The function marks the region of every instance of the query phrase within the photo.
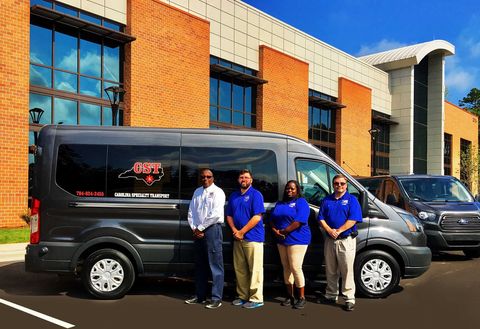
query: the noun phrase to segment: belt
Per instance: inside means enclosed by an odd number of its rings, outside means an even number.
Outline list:
[[[355,238],[358,235],[358,231],[354,231],[356,232],[352,232],[348,235],[344,237],[339,237],[341,236],[337,237],[336,241],[337,240],[341,240],[346,239],[349,237]]]

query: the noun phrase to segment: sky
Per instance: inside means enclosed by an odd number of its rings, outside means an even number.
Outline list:
[[[480,88],[480,0],[308,0],[242,0],[245,2],[278,19],[341,50],[354,56],[360,56],[424,42],[441,39],[449,42],[455,46],[455,55],[446,57],[445,77],[447,89],[447,100],[457,105],[468,93],[473,88]]]

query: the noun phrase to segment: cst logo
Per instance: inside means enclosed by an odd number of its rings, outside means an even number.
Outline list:
[[[148,186],[152,186],[156,182],[161,180],[164,175],[163,168],[161,167],[161,163],[157,162],[135,162],[132,168],[120,174],[117,178],[135,178],[136,180],[140,180],[144,182]]]

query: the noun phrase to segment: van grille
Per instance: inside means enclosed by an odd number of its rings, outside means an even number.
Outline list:
[[[442,219],[440,225],[443,230],[450,231],[480,231],[480,216],[470,215],[459,216],[457,215],[445,215]]]

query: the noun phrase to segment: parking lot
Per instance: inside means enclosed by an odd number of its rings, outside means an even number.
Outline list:
[[[283,293],[282,289],[273,287],[265,290],[266,303],[263,308],[252,310],[239,309],[229,304],[233,297],[233,289],[227,287],[224,305],[218,310],[208,310],[198,305],[187,305],[182,302],[193,290],[193,283],[172,279],[160,281],[151,279],[140,280],[128,295],[121,300],[109,301],[93,300],[87,295],[80,281],[54,275],[25,273],[23,262],[0,263],[0,300],[10,302],[79,328],[159,328],[163,327],[190,328],[196,326],[222,328],[239,328],[264,326],[287,327],[318,327],[322,326],[376,328],[443,328],[460,327],[464,329],[475,329],[479,327],[480,295],[480,259],[467,259],[461,252],[436,255],[428,272],[419,278],[401,281],[400,288],[386,299],[370,299],[358,298],[355,311],[347,313],[338,306],[314,304],[315,292],[307,289],[309,302],[304,310],[295,310],[279,306],[279,301]],[[62,328],[61,323],[55,324],[0,302],[0,314],[3,328]]]

